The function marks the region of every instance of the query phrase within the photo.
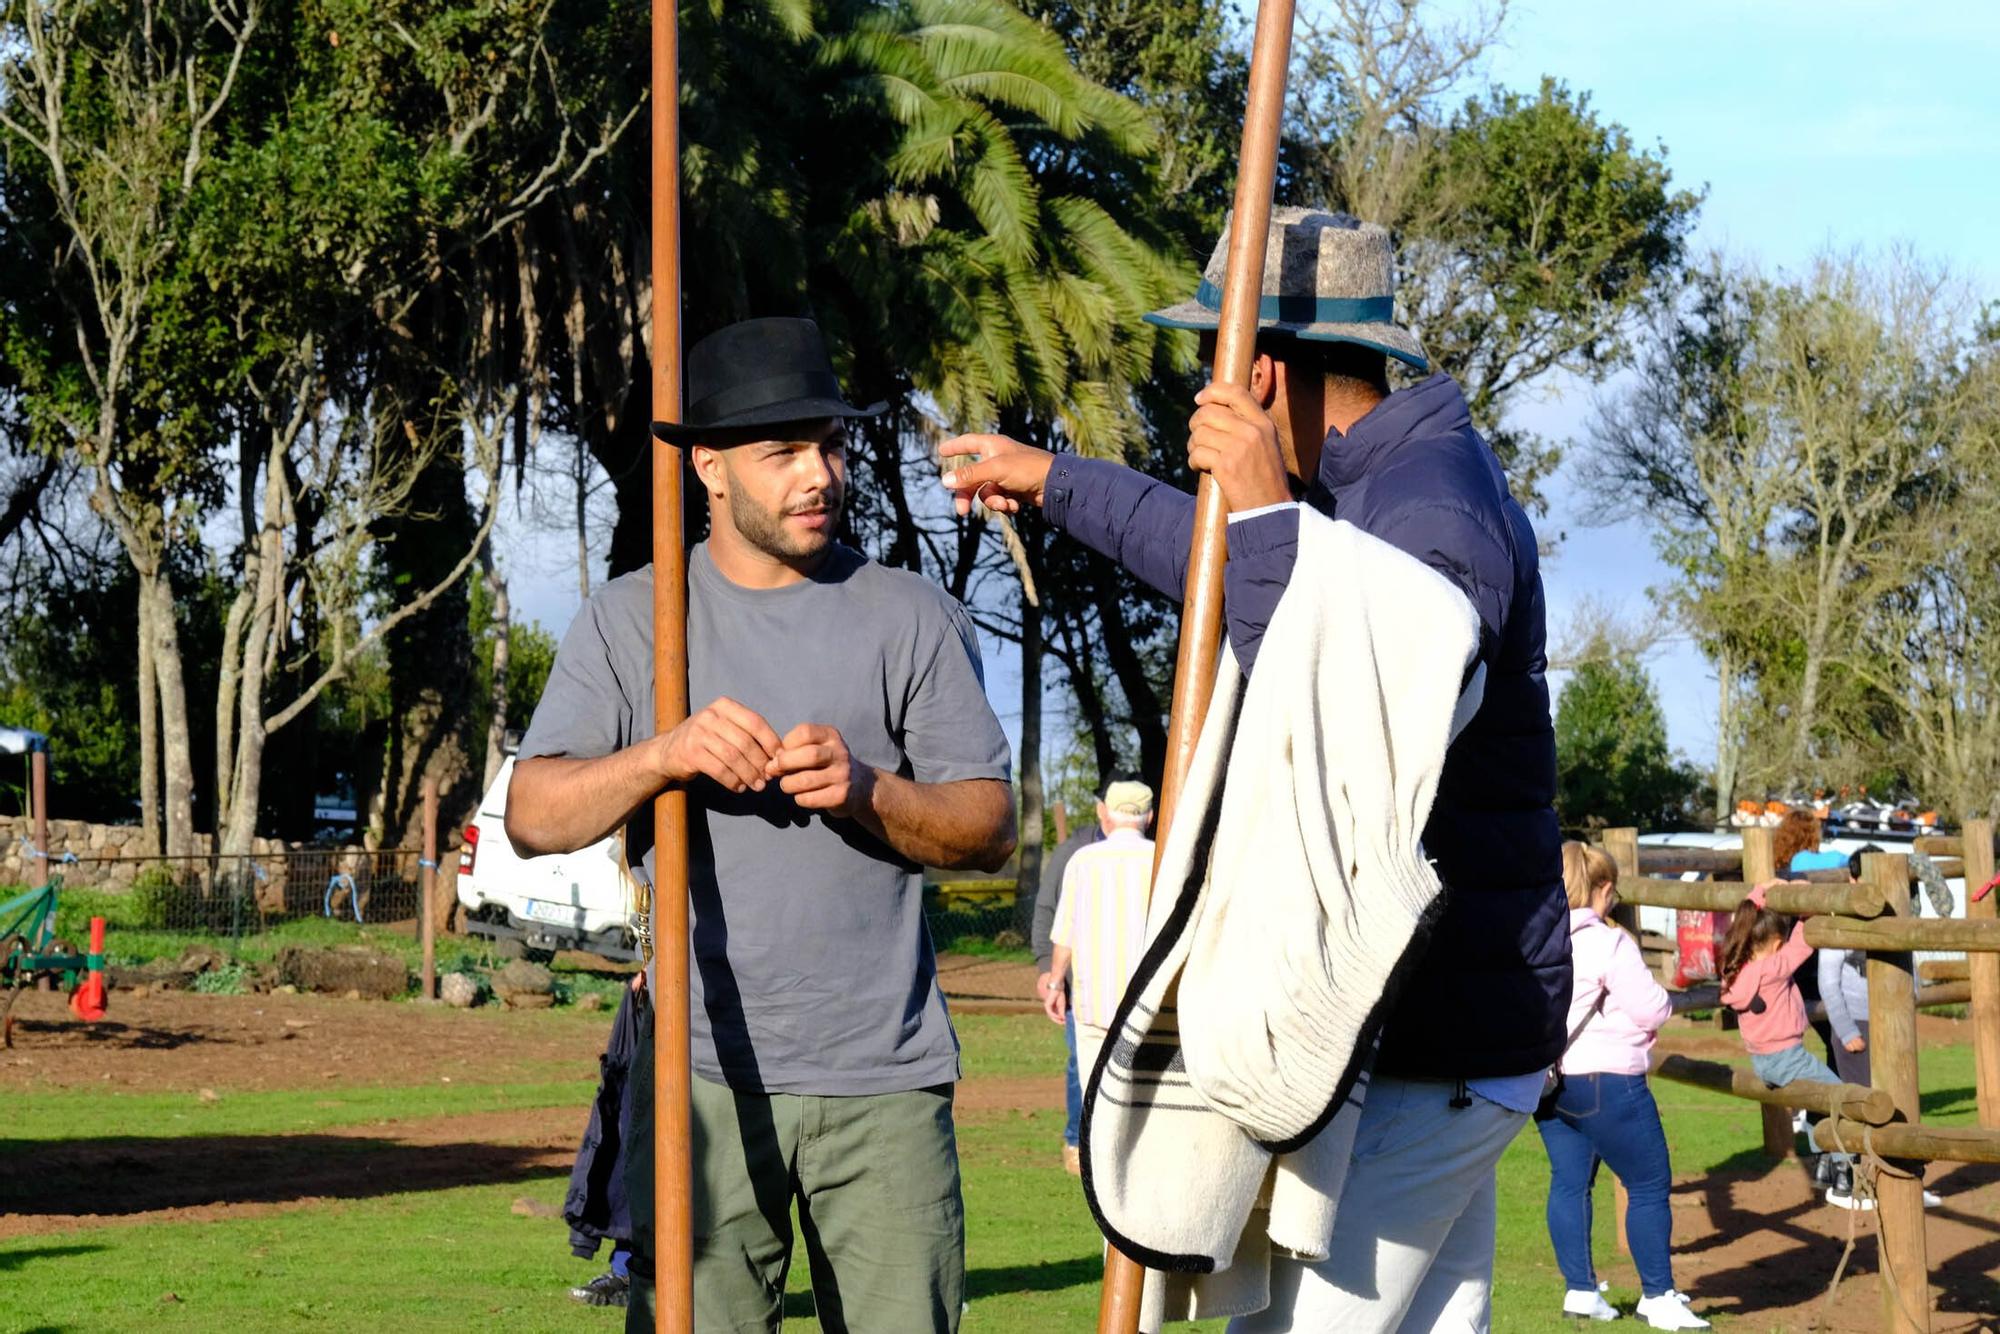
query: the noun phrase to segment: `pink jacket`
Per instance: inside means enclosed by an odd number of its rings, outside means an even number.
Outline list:
[[[1574,984],[1565,1033],[1573,1033],[1603,995],[1603,1006],[1590,1020],[1560,1063],[1565,1074],[1645,1074],[1649,1067],[1649,1054],[1658,1030],[1672,1014],[1670,996],[1647,968],[1637,944],[1624,930],[1605,922],[1589,907],[1570,910],[1571,943]]]
[[[1741,1035],[1750,1054],[1771,1054],[1800,1044],[1808,1022],[1803,997],[1792,975],[1813,954],[1813,948],[1805,942],[1804,923],[1801,919],[1778,951],[1745,964],[1719,999],[1738,1011]],[[1760,1011],[1749,1008],[1756,996],[1765,1002]]]

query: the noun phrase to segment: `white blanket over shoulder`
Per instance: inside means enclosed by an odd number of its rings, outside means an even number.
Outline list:
[[[1313,1259],[1325,1257],[1375,1038],[1402,971],[1420,955],[1441,888],[1419,845],[1450,739],[1476,709],[1482,677],[1462,692],[1479,633],[1471,602],[1445,578],[1400,550],[1302,505],[1297,569],[1267,628],[1248,689],[1226,646],[1208,717],[1165,846],[1149,913],[1147,948],[1088,1084],[1084,1125],[1086,1194],[1107,1237],[1170,1281],[1148,1280],[1148,1321],[1245,1313],[1267,1305],[1270,1247]]]

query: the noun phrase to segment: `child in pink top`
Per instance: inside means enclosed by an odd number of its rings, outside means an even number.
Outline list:
[[[1797,923],[1765,906],[1766,886],[1757,886],[1735,911],[1723,945],[1721,964],[1722,1002],[1738,1013],[1741,1031],[1755,1073],[1774,1089],[1799,1080],[1839,1084],[1838,1076],[1804,1047],[1803,1037],[1808,1025],[1804,1000],[1792,974],[1814,954],[1804,938],[1804,922]],[[1857,1201],[1852,1192],[1852,1155],[1827,1154],[1832,1180],[1826,1194],[1827,1202],[1841,1208],[1872,1208],[1872,1201]]]

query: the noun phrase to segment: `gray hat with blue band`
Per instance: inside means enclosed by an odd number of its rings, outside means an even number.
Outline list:
[[[1430,365],[1416,336],[1394,322],[1394,255],[1389,231],[1376,224],[1361,222],[1348,215],[1296,207],[1273,208],[1258,313],[1260,330],[1286,334],[1303,340],[1348,343],[1383,352],[1423,372]],[[1232,217],[1226,224],[1193,300],[1147,314],[1147,322],[1164,327],[1213,332],[1218,326]]]

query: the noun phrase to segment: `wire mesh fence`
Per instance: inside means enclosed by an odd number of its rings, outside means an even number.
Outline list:
[[[927,885],[923,905],[932,941],[938,950],[962,949],[979,941],[981,947],[1026,948],[1030,925],[1026,914],[1032,910],[1032,901],[1018,901],[1014,881],[969,881]]]
[[[107,904],[118,925],[148,931],[239,938],[309,918],[324,917],[352,923],[403,921],[418,915],[422,870],[420,852],[410,849],[369,851],[345,849],[242,855],[128,858],[76,858],[59,867],[64,891],[83,891]]]

